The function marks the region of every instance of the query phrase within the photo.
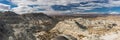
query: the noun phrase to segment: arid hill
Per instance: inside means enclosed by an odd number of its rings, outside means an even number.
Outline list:
[[[113,15],[107,14],[82,14],[66,15],[56,15],[58,16],[54,15],[50,16],[43,13],[30,13],[19,15],[13,12],[7,11],[9,12],[4,12],[0,13],[0,40],[120,40],[120,18],[119,20],[120,16],[119,15],[111,14]]]

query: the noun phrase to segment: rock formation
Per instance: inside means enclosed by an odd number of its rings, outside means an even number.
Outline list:
[[[14,13],[10,12],[6,13],[5,11],[5,15],[3,12],[2,15],[0,17],[1,21],[0,19],[0,28],[1,32],[0,30],[1,38],[1,40],[37,40],[37,36],[36,38],[35,33],[43,31],[47,32],[53,28],[57,22],[57,21],[46,15],[42,13],[38,13],[34,14],[35,13],[29,14],[17,15]]]
[[[77,16],[79,17],[75,16],[64,16],[66,17],[61,16],[57,17],[58,16],[49,16],[42,13],[31,13],[19,15],[13,12],[8,11],[8,12],[1,13],[0,18],[0,40],[120,40],[120,30],[119,32],[120,28],[120,23],[119,18],[120,16],[116,15],[118,16],[105,16],[103,17],[104,16],[97,17],[99,16],[91,17],[91,18],[87,16],[88,17]]]

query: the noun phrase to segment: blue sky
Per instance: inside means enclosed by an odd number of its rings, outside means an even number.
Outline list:
[[[91,12],[96,13],[120,13],[120,0],[89,0],[91,1],[83,0],[84,1],[80,0],[82,1],[76,0],[69,0],[71,1],[65,0],[60,0],[62,1],[54,0],[53,1],[51,0],[52,1],[44,0],[46,1],[42,0],[0,0],[0,3],[3,4],[5,4],[1,6],[8,5],[10,6],[10,10],[11,10],[17,13],[22,13],[26,12],[24,13],[31,12],[43,12],[41,11],[46,12],[62,12],[62,13],[66,12],[70,13],[70,12],[74,13],[78,12],[83,13],[90,13],[88,12],[93,13]]]
[[[10,5],[12,7],[10,8],[16,7],[18,6],[13,3],[9,1],[5,0],[1,0],[0,3],[7,4],[5,5]]]

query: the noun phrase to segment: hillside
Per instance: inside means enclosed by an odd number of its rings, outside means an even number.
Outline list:
[[[118,15],[114,15],[112,14],[113,15],[98,14],[100,15],[96,14],[88,14],[66,15],[54,15],[50,16],[42,13],[31,13],[19,15],[13,12],[3,12],[5,13],[1,13],[0,20],[1,18],[0,23],[0,40],[120,40],[120,21],[119,20],[120,16]]]

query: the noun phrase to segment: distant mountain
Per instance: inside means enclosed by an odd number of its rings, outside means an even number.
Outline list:
[[[0,12],[0,15],[3,16],[17,16],[19,15],[14,12],[10,11],[6,11],[4,12]]]

